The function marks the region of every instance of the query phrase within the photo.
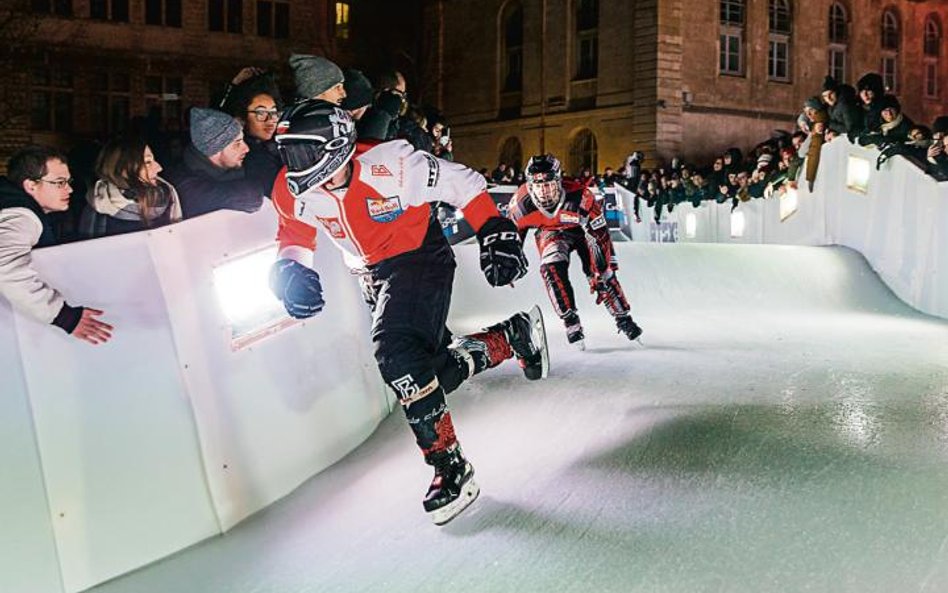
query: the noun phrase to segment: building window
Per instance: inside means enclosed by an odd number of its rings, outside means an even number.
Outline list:
[[[179,131],[181,127],[183,80],[179,77],[150,75],[145,77],[145,106],[149,115],[155,114],[162,123],[163,129],[169,131]]]
[[[598,71],[598,35],[599,5],[598,0],[579,0],[577,4],[576,17],[576,80],[596,79]]]
[[[182,0],[145,0],[145,23],[148,25],[154,25],[174,27],[181,27],[182,11]]]
[[[335,35],[337,39],[345,40],[349,39],[350,27],[350,13],[349,15],[350,6],[348,2],[335,2]]]
[[[939,62],[942,39],[941,28],[936,15],[929,15],[925,23],[923,50],[924,74],[924,95],[926,99],[939,99]]]
[[[882,20],[881,43],[882,49],[897,51],[900,49],[900,26],[898,17],[893,9],[886,9],[883,14]]]
[[[523,10],[521,5],[517,4],[508,7],[506,16],[502,19],[503,27],[503,72],[502,77],[503,83],[502,88],[504,92],[518,92],[522,90],[523,56]]]
[[[829,28],[828,37],[829,41],[828,56],[828,74],[840,83],[848,81],[848,44],[849,26],[848,13],[845,7],[837,1],[830,6],[829,15]]]
[[[888,8],[883,12],[881,24],[881,36],[882,58],[881,69],[885,86],[890,93],[897,93],[899,89],[899,81],[898,62],[900,46],[900,23],[899,18],[894,9]]]
[[[585,168],[589,168],[591,172],[596,173],[598,164],[598,154],[597,141],[595,136],[589,129],[581,129],[573,138],[570,144],[568,168],[568,172],[575,174],[579,174]]]
[[[73,17],[72,0],[31,0],[31,8],[33,13],[59,16],[66,17]]]
[[[90,19],[107,20],[117,22],[129,22],[129,0],[91,0],[90,5]]]
[[[120,133],[126,130],[130,117],[130,81],[128,73],[117,73],[95,72],[90,77],[92,94],[91,98],[90,111],[94,130],[104,135],[111,135]]]
[[[243,33],[243,0],[208,0],[208,30],[233,33]]]
[[[786,82],[790,80],[790,55],[792,24],[791,8],[789,0],[769,0],[769,40],[768,63],[768,79],[775,81]]]
[[[743,50],[745,9],[743,0],[721,0],[720,5],[719,65],[719,74],[743,76],[744,71],[744,54]]]
[[[288,2],[263,0],[258,0],[256,5],[257,7],[257,32],[258,36],[282,39],[289,38],[289,16],[290,6]]]
[[[37,131],[47,131],[69,133],[73,131],[73,80],[71,74],[60,69],[54,68],[41,67],[33,70],[31,74],[30,96],[31,118],[31,129]]]

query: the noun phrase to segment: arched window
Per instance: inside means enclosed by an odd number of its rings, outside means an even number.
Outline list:
[[[581,129],[574,136],[570,144],[569,155],[569,160],[567,166],[567,172],[571,174],[577,174],[584,168],[589,168],[594,174],[597,172],[598,158],[598,150],[596,137],[589,129]]]
[[[770,80],[785,82],[790,81],[790,66],[792,22],[792,16],[790,0],[769,0],[769,37],[768,60],[768,76]]]
[[[884,83],[890,93],[898,93],[899,86],[898,57],[900,46],[900,19],[894,8],[888,8],[882,13],[881,30],[882,59],[881,68]]]
[[[502,50],[503,61],[502,66],[502,88],[504,92],[518,92],[522,90],[523,58],[523,10],[518,1],[507,5],[501,22],[503,26],[501,30],[503,43]]]
[[[518,172],[522,170],[523,158],[522,146],[518,137],[512,136],[504,140],[500,150],[499,163],[503,163],[514,169]]]
[[[598,38],[599,4],[598,0],[577,0],[576,5],[576,79],[580,80],[596,78],[598,73]]]
[[[939,62],[942,40],[941,26],[937,15],[932,14],[927,17],[925,24],[923,49],[924,95],[926,99],[938,99],[940,94],[939,75]]]
[[[745,6],[744,0],[720,0],[719,68],[719,74],[743,76],[744,72],[744,50]]]
[[[930,57],[940,57],[941,35],[941,28],[937,20],[937,15],[929,15],[925,22],[924,45],[924,55]]]
[[[839,2],[835,2],[830,6],[829,17],[829,33],[828,37],[831,44],[844,44],[848,43],[849,29],[849,24],[848,13],[845,7]]]
[[[882,49],[898,51],[900,47],[900,27],[899,18],[893,9],[886,9],[883,14],[882,19],[882,30],[881,43]]]

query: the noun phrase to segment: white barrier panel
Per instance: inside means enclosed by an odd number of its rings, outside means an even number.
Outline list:
[[[878,151],[852,145],[844,138],[839,138],[823,147],[819,172],[812,194],[802,183],[795,195],[788,198],[753,199],[739,204],[732,217],[729,203],[703,202],[697,209],[689,203],[678,204],[671,213],[663,212],[660,225],[654,224],[654,212],[642,200],[640,215],[643,222],[630,224],[632,241],[678,242],[763,243],[797,245],[843,245],[861,252],[880,276],[901,299],[921,311],[942,317],[948,317],[948,230],[948,184],[940,184],[903,158],[895,156],[876,171]],[[633,194],[624,188],[616,187],[627,215],[633,213]],[[795,202],[795,208],[790,208],[789,201]],[[736,233],[739,222],[743,228]]]
[[[33,261],[46,280],[63,290],[70,302],[105,309],[105,319],[116,326],[113,341],[95,348],[21,316],[0,326],[0,352],[16,370],[4,382],[2,433],[12,474],[5,484],[18,483],[18,492],[0,495],[0,517],[7,570],[0,574],[0,591],[59,590],[79,591],[219,533],[281,497],[362,443],[391,408],[374,364],[367,335],[369,317],[356,284],[332,246],[322,247],[317,263],[326,291],[327,311],[310,322],[297,323],[246,348],[233,351],[230,326],[221,309],[213,283],[213,266],[273,243],[277,218],[270,207],[252,215],[226,211],[147,233],[125,235],[36,251]],[[53,533],[60,569],[50,570],[57,560],[48,534]],[[5,301],[0,318],[12,316]],[[35,423],[35,449],[29,427]],[[265,276],[247,282],[266,282]]]

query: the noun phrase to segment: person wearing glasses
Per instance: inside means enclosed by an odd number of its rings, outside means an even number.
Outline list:
[[[38,146],[29,146],[15,153],[7,164],[7,178],[0,178],[0,293],[17,311],[42,323],[55,325],[73,337],[94,344],[103,344],[111,338],[113,327],[98,319],[104,311],[86,307],[69,305],[58,291],[46,283],[31,265],[32,248],[52,245],[57,242],[47,214],[68,210],[72,190],[70,173],[65,155],[54,149]]]
[[[264,196],[269,193],[278,169],[277,162],[248,169],[244,166],[249,150],[241,122],[228,114],[212,109],[194,107],[190,113],[190,143],[184,152],[181,162],[167,171],[166,178],[177,190],[185,219],[224,209],[253,212],[261,207]]]
[[[156,228],[180,221],[182,213],[179,197],[174,187],[160,176],[163,167],[155,158],[151,149],[140,136],[132,135],[109,142],[100,152],[96,166],[97,181],[87,196],[87,206],[80,221],[80,234],[86,238],[105,236]]]

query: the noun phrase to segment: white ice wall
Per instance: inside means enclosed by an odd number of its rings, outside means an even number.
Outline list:
[[[0,395],[0,591],[25,592],[79,591],[219,533],[282,496],[362,443],[391,408],[375,367],[367,337],[368,317],[354,281],[331,246],[320,250],[317,265],[326,287],[327,311],[312,320],[295,325],[247,349],[232,352],[228,330],[212,289],[212,267],[225,258],[272,244],[276,223],[272,210],[250,215],[225,211],[155,231],[45,249],[35,253],[35,265],[49,282],[62,289],[71,303],[103,308],[116,329],[112,342],[94,348],[14,313],[0,301],[0,359],[4,360]],[[871,176],[867,195],[846,189],[846,162],[851,153],[874,160],[876,154],[838,140],[826,147],[815,193],[800,191],[798,212],[780,223],[778,200],[754,200],[739,207],[747,225],[743,237],[732,238],[728,205],[679,206],[668,219],[678,223],[679,240],[684,241],[687,215],[697,217],[695,241],[816,245],[840,243],[860,251],[901,298],[924,311],[948,318],[948,272],[945,259],[948,224],[948,184],[938,185],[898,157]],[[479,318],[470,300],[489,292],[493,308],[511,312],[545,296],[534,274],[514,290],[489,289],[474,269],[456,287],[455,321],[474,327],[496,321],[494,313]],[[630,252],[621,271],[637,303],[647,301],[648,293],[636,294],[635,258]],[[649,240],[649,211],[632,231],[635,240]],[[674,265],[714,266],[714,261],[683,258]],[[461,262],[476,262],[476,245],[467,245]]]
[[[211,268],[226,257],[273,244],[276,215],[266,209],[253,215],[223,212],[163,229],[40,250],[34,254],[35,265],[48,282],[61,288],[70,302],[104,309],[106,320],[116,326],[113,341],[95,348],[12,312],[4,301],[0,306],[0,354],[5,362],[0,410],[0,591],[78,591],[153,561],[220,532],[279,498],[359,445],[391,410],[373,362],[367,332],[369,319],[356,284],[333,248],[322,249],[317,263],[326,286],[327,309],[319,318],[295,325],[244,350],[232,351],[229,328],[216,301]]]

